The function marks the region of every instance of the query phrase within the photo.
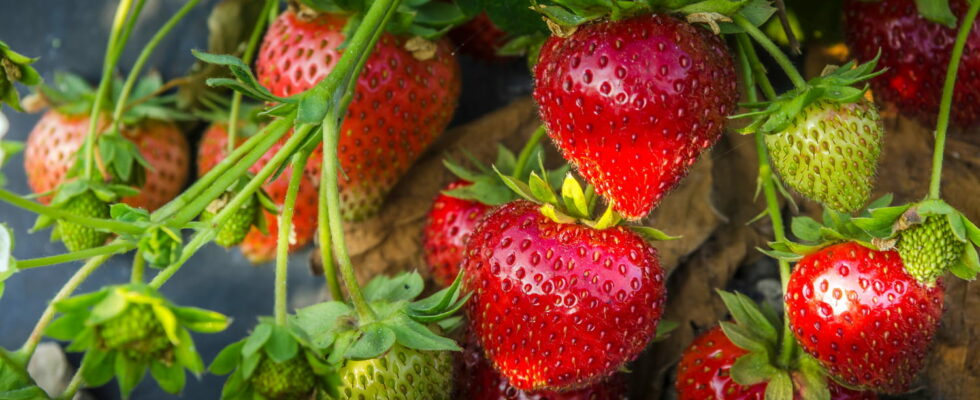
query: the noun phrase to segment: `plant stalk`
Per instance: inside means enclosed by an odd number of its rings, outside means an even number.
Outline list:
[[[263,31],[268,20],[267,16],[274,6],[278,4],[278,0],[266,0],[262,10],[259,14],[249,38],[242,60],[246,65],[250,64],[258,46],[259,37]],[[239,116],[243,97],[242,93],[235,91],[232,96],[232,100],[228,124],[228,137],[227,150],[229,153],[234,150],[238,135]]]
[[[135,253],[131,271],[131,283],[136,284],[143,283],[144,279],[145,265],[145,260],[143,257],[143,252],[140,248]]]
[[[801,88],[806,87],[807,82],[786,55],[780,50],[778,46],[774,43],[760,30],[742,15],[737,14],[731,17],[734,22],[765,49],[785,72],[796,88]]]
[[[928,199],[941,199],[941,179],[947,131],[948,131],[955,85],[963,52],[968,38],[980,9],[980,1],[973,1],[962,22],[954,45],[952,55],[947,70],[940,106],[937,124],[931,176]]]
[[[279,220],[278,234],[276,252],[275,289],[275,303],[274,314],[277,325],[286,326],[288,313],[287,307],[288,301],[287,295],[288,259],[290,237],[297,195],[303,180],[305,167],[310,153],[309,151],[301,151],[293,157],[291,176]]]
[[[0,188],[0,200],[17,207],[39,214],[96,229],[118,233],[139,234],[143,232],[143,228],[121,221],[83,216],[60,209],[47,206],[41,204],[30,200],[25,199],[11,192]]]
[[[46,257],[42,257],[17,261],[17,268],[21,270],[48,266],[66,263],[98,256],[120,254],[124,253],[136,247],[135,244],[117,239],[111,243],[102,246],[89,249]]]
[[[546,127],[543,125],[537,128],[525,144],[518,156],[513,173],[513,178],[521,179],[527,171],[529,161],[534,152],[534,150],[538,144],[547,133]]]
[[[344,296],[337,278],[337,270],[336,261],[334,260],[328,212],[326,184],[319,184],[318,219],[318,228],[319,247],[324,276],[332,300],[339,301],[344,301]]]

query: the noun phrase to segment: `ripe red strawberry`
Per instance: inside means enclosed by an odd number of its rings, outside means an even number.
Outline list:
[[[486,356],[514,387],[523,390],[567,390],[586,386],[609,377],[627,362],[635,358],[652,338],[663,311],[666,293],[663,273],[655,249],[636,233],[621,226],[600,230],[577,224],[560,224],[540,213],[538,205],[519,199],[498,208],[479,224],[470,239],[464,264],[466,289],[472,293],[467,309],[472,331],[485,350]]]
[[[426,149],[443,131],[451,119],[458,100],[461,85],[459,67],[448,40],[439,40],[434,57],[424,60],[418,59],[405,49],[407,38],[384,34],[379,41],[356,85],[355,94],[343,126],[339,146],[340,166],[346,174],[340,174],[342,212],[345,219],[353,220],[365,218],[376,212],[389,191]],[[332,70],[342,53],[336,49],[344,42],[343,29],[347,21],[344,16],[325,14],[305,22],[292,11],[286,11],[270,27],[262,45],[256,65],[258,80],[277,96],[289,96],[302,92],[314,86]],[[308,169],[314,177],[319,177],[319,161]]]
[[[317,183],[304,177],[298,192],[290,237],[290,252],[299,249],[311,242],[316,232],[318,201]],[[261,263],[274,259],[278,233],[278,216],[263,209],[263,214],[266,221],[267,235],[253,226],[241,244],[242,253],[253,263]],[[198,162],[199,174],[203,175],[227,156],[227,132],[223,124],[213,124],[203,136],[199,149]],[[292,168],[288,166],[276,180],[264,183],[263,188],[276,205],[281,206],[285,200]],[[285,138],[268,150],[258,162],[249,169],[251,173],[258,173],[282,146]],[[312,158],[309,162],[316,162]]]
[[[483,13],[478,15],[468,22],[450,31],[450,36],[461,51],[487,61],[500,61],[505,59],[496,53],[501,47],[507,43],[508,34],[495,25],[487,14]]]
[[[436,282],[443,286],[448,286],[455,280],[464,256],[464,246],[479,221],[490,211],[492,207],[477,201],[460,199],[440,193],[434,201],[428,217],[428,221],[423,230],[423,245],[426,261]],[[470,185],[470,183],[463,180],[459,180],[449,184],[443,191],[447,191]]]
[[[678,367],[676,386],[679,400],[700,400],[704,399],[727,400],[764,400],[767,383],[761,383],[746,387],[735,382],[729,374],[731,368],[738,358],[748,353],[731,342],[720,327],[716,326],[698,337],[684,352]],[[876,400],[877,396],[872,392],[856,392],[829,381],[828,385],[831,395],[831,400]],[[794,398],[803,399],[799,394],[795,394]]]
[[[467,347],[463,352],[464,362],[463,369],[456,380],[461,389],[458,398],[470,400],[621,400],[626,399],[627,387],[625,378],[623,374],[616,374],[607,381],[600,382],[581,389],[563,392],[547,391],[527,392],[513,387],[506,379],[498,373],[482,355],[482,351],[476,347]]]
[[[719,140],[728,116],[735,108],[737,97],[735,68],[732,59],[721,39],[705,30],[669,16],[655,14],[613,22],[604,22],[581,26],[568,38],[551,37],[544,45],[535,72],[535,97],[551,137],[567,159],[576,166],[585,179],[627,219],[635,220],[646,216],[667,192],[674,187],[702,152]]]
[[[923,365],[923,359],[938,327],[943,309],[944,288],[941,281],[932,289],[919,283],[907,273],[897,251],[875,251],[855,243],[845,243],[828,247],[805,257],[799,262],[790,279],[786,294],[786,304],[793,333],[806,351],[826,367],[829,373],[851,385],[885,393],[899,393],[907,391],[915,376]]]
[[[146,169],[146,181],[139,195],[122,199],[123,202],[132,206],[155,210],[168,202],[179,194],[186,182],[190,164],[189,147],[183,135],[171,122],[145,121],[136,126],[123,129],[123,136],[134,142],[142,155],[152,167]],[[35,193],[43,193],[52,190],[61,184],[68,170],[74,163],[84,142],[88,130],[89,118],[85,116],[71,116],[52,110],[44,114],[30,134],[25,151],[25,168],[29,184]],[[51,197],[45,196],[39,200],[47,204]]]
[[[957,30],[927,20],[920,16],[914,0],[888,0],[876,2],[849,0],[844,4],[844,17],[847,42],[858,60],[871,60],[881,50],[881,56],[878,66],[888,68],[884,73],[871,81],[874,97],[883,101],[896,104],[902,114],[912,115],[928,126],[933,126],[936,122],[947,65],[950,60]],[[980,24],[975,23],[966,44],[958,74],[953,100],[952,122],[963,128],[975,126],[980,122],[980,74],[975,73],[980,69]],[[966,0],[950,0],[950,5],[954,15],[960,18],[965,14],[968,4]]]

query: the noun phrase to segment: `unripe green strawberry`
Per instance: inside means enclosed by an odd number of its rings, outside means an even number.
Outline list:
[[[783,179],[790,187],[804,196],[840,212],[852,212],[864,206],[870,197],[876,168],[881,150],[883,127],[877,110],[873,104],[865,100],[842,104],[824,100],[812,103],[797,114],[788,127],[780,132],[766,135],[766,143],[770,151],[773,165]]]
[[[99,246],[105,243],[109,236],[109,233],[99,231],[95,229],[63,220],[59,220],[57,224],[58,234],[69,251],[79,251]],[[109,206],[101,200],[91,191],[86,191],[70,199],[62,206],[63,210],[74,215],[97,218],[109,218]]]
[[[248,197],[241,207],[233,212],[218,232],[215,238],[215,243],[225,247],[231,247],[240,244],[248,234],[259,211],[259,205],[255,195]],[[201,214],[201,220],[209,223],[224,205],[215,207],[209,207]],[[227,199],[218,199],[213,205],[218,202],[225,203]]]
[[[168,351],[173,347],[166,334],[162,325],[154,313],[151,306],[143,304],[131,304],[126,310],[102,324],[99,328],[100,336],[106,349],[118,350],[133,360],[142,361],[165,359],[169,358]]]
[[[279,363],[267,357],[262,360],[250,379],[253,387],[256,391],[271,400],[304,400],[310,398],[316,384],[316,377],[306,358],[301,353],[292,359]]]
[[[385,400],[447,400],[451,398],[452,390],[453,361],[450,353],[445,351],[418,351],[396,344],[380,358],[360,361],[348,361],[338,372],[342,381],[339,391],[339,400],[358,400],[362,399]]]
[[[930,286],[934,285],[936,280],[958,261],[964,250],[965,243],[957,238],[952,230],[947,215],[934,215],[926,217],[924,222],[901,232],[897,247],[907,272],[918,281]]]

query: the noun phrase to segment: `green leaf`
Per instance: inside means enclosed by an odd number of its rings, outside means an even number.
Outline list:
[[[225,330],[231,322],[229,318],[219,313],[213,311],[192,307],[172,307],[172,311],[180,321],[181,325],[188,329],[198,332],[207,333],[216,333]]]
[[[330,95],[322,85],[318,85],[300,95],[296,121],[299,124],[319,124],[323,122],[330,107]]]
[[[793,400],[793,383],[787,371],[779,371],[777,374],[773,375],[766,388],[766,392],[765,396],[766,400]]]
[[[85,322],[88,316],[87,313],[81,312],[65,314],[51,323],[45,330],[45,335],[57,340],[68,341],[75,339],[78,334],[86,328]]]
[[[115,362],[116,357],[123,358],[123,356],[117,354],[117,352],[105,352],[101,350],[93,348],[85,352],[80,368],[82,377],[87,385],[91,387],[96,387],[104,385],[112,379],[115,373]]]
[[[262,352],[256,352],[247,357],[245,357],[241,365],[241,373],[244,379],[249,379],[263,358],[264,356]]]
[[[451,317],[458,313],[473,294],[471,291],[462,296],[464,297],[453,303],[453,305],[438,313],[434,314],[424,315],[411,312],[409,316],[416,321],[424,323],[436,323],[440,321]]]
[[[266,342],[270,339],[273,329],[271,325],[264,323],[260,323],[255,329],[251,335],[247,338],[243,347],[242,348],[242,356],[248,358],[254,354],[263,347]]]
[[[186,376],[182,367],[175,363],[168,366],[158,361],[153,361],[150,369],[151,375],[157,382],[162,389],[169,393],[174,394],[180,393],[185,385]]]
[[[219,375],[225,375],[233,371],[236,366],[242,361],[241,351],[245,343],[244,339],[233,343],[222,349],[212,362],[208,369],[212,374]]]
[[[418,314],[429,314],[438,313],[445,310],[449,305],[457,300],[460,293],[460,289],[465,271],[460,271],[450,286],[424,299],[409,304],[409,310]]]
[[[374,359],[392,347],[396,340],[396,336],[392,329],[387,326],[380,323],[372,323],[362,328],[362,334],[347,350],[345,356],[350,359],[359,360]]]
[[[792,219],[791,226],[791,230],[795,236],[802,240],[810,242],[821,242],[820,232],[821,224],[815,220],[809,217],[797,217]]]
[[[780,370],[773,366],[766,353],[752,352],[739,357],[730,369],[730,373],[734,381],[743,386],[749,386],[768,381],[776,374],[780,373]]]
[[[739,10],[739,14],[743,16],[747,19],[755,26],[761,26],[770,19],[777,9],[771,5],[770,0],[751,0]],[[726,34],[742,32],[744,30],[732,23],[720,23],[721,33]]]
[[[345,324],[340,321],[343,317],[353,321],[353,311],[347,304],[337,301],[333,301],[318,304],[297,310],[293,321],[311,336],[313,346],[317,348],[324,348],[328,347],[333,343],[337,330],[345,328],[351,328],[351,324]]]
[[[461,351],[461,348],[451,339],[440,336],[434,333],[427,327],[406,317],[402,317],[390,322],[387,326],[394,332],[396,339],[399,344],[412,349],[427,351]]]
[[[915,0],[919,13],[926,19],[946,26],[950,28],[956,28],[957,20],[956,16],[951,11],[948,0]]]
[[[121,393],[124,398],[128,398],[134,388],[139,384],[146,372],[146,365],[142,363],[132,360],[120,353],[115,360],[115,373]]]
[[[265,344],[264,348],[269,358],[278,363],[282,363],[295,357],[299,350],[298,344],[286,327],[275,325],[269,339]]]
[[[480,173],[471,171],[454,162],[453,160],[448,159],[444,159],[443,164],[448,170],[458,177],[466,181],[473,183],[483,178],[485,176]]]
[[[525,35],[535,33],[548,33],[547,27],[538,14],[530,9],[528,0],[481,0],[482,4],[491,20],[501,29],[513,35]]]
[[[416,270],[410,273],[404,273],[392,278],[382,275],[375,278],[364,288],[364,294],[368,301],[373,302],[382,300],[391,302],[406,301],[411,300],[420,295],[424,288],[424,281],[421,276]]]

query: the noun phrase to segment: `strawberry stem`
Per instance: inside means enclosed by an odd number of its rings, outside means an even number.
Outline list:
[[[85,140],[84,151],[85,161],[84,176],[89,179],[94,179],[95,163],[95,142],[102,105],[105,101],[112,83],[112,72],[115,68],[127,40],[143,6],[145,0],[139,0],[135,11],[130,16],[130,9],[132,5],[132,0],[121,0],[117,8],[109,39],[100,81],[90,114],[89,129]]]
[[[318,218],[318,227],[319,247],[325,280],[331,296],[332,300],[338,301],[342,301],[344,298],[340,285],[337,278],[337,267],[333,255],[329,224],[326,185],[322,183],[322,175],[321,177],[321,184],[319,185]]]
[[[547,131],[544,125],[537,128],[525,144],[520,153],[516,162],[512,176],[516,179],[521,179],[526,174],[529,160],[533,154],[536,147],[541,141],[544,136],[546,135]]]
[[[76,371],[68,385],[63,392],[58,398],[60,400],[69,400],[74,399],[75,395],[78,391],[83,383],[82,375],[80,371]]]
[[[30,200],[25,199],[13,193],[0,188],[0,200],[12,205],[38,214],[43,215],[92,228],[118,233],[139,234],[143,232],[143,228],[137,226],[129,223],[114,220],[89,217],[76,214],[57,208],[46,206]]]
[[[948,129],[954,91],[960,63],[967,39],[972,29],[975,20],[980,10],[980,1],[973,1],[962,22],[954,45],[952,55],[947,70],[940,106],[935,136],[935,143],[929,194],[929,199],[940,199],[941,195],[940,188],[941,188],[942,170],[946,138]]]
[[[278,0],[266,0],[263,9],[260,13],[251,33],[247,46],[241,60],[247,65],[250,64],[258,46],[258,42],[261,34],[264,30],[266,22],[269,21],[268,15],[277,11],[275,7],[278,3]],[[237,138],[240,111],[243,96],[241,92],[235,91],[233,94],[228,124],[228,133],[227,152],[233,152]]]
[[[131,283],[136,284],[143,283],[144,279],[145,259],[143,258],[142,249],[137,249],[134,258],[132,265],[131,276]]]
[[[803,88],[807,86],[807,82],[786,55],[780,50],[778,46],[774,43],[760,30],[746,18],[738,13],[732,16],[733,21],[758,43],[772,56],[774,60],[784,71],[796,88]]]
[[[774,235],[775,241],[782,241],[786,239],[784,223],[778,199],[767,147],[763,133],[755,132],[754,137],[759,166],[759,178],[762,185],[763,192]],[[753,103],[758,102],[758,98],[754,74],[758,74],[759,70],[753,67],[753,63],[759,61],[750,41],[744,35],[740,34],[737,41],[737,45],[742,77],[748,100]],[[778,357],[778,364],[786,369],[791,365],[797,344],[790,328],[788,314],[784,311],[784,324],[782,332],[781,347]],[[784,260],[778,260],[782,291],[786,292],[791,272],[790,263]],[[767,76],[763,73],[758,75],[759,82],[766,82],[762,86],[771,88]]]
[[[284,327],[287,322],[287,288],[288,266],[288,256],[290,244],[290,236],[292,232],[292,223],[297,195],[305,172],[304,170],[311,150],[301,151],[293,156],[292,167],[292,172],[282,210],[279,217],[279,227],[276,252],[275,287],[274,315],[277,324]]]
[[[17,355],[22,356],[24,360],[29,360],[33,354],[43,335],[44,331],[53,319],[56,313],[55,304],[67,298],[96,270],[111,256],[107,254],[91,258],[67,281],[55,296],[51,300],[37,323],[28,339],[17,353]]]
[[[36,258],[17,261],[17,269],[22,270],[47,266],[62,264],[97,256],[116,254],[122,254],[132,249],[137,246],[133,243],[117,240],[103,246],[53,256]]]
[[[199,0],[188,0],[159,30],[143,48],[132,68],[124,84],[116,104],[113,116],[113,122],[117,133],[120,128],[122,115],[126,109],[126,104],[129,96],[133,88],[142,69],[155,49],[166,35],[173,29],[175,25],[183,19],[189,11],[199,3]],[[138,15],[138,10],[133,19],[135,20]]]

